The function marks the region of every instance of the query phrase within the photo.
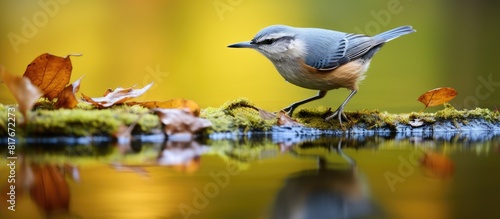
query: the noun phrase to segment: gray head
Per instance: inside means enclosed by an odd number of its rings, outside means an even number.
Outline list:
[[[299,49],[299,51],[295,51],[299,47],[303,47],[304,45],[296,40],[296,36],[299,30],[293,27],[282,25],[273,25],[265,28],[259,31],[251,41],[238,43],[229,45],[228,47],[233,48],[250,48],[255,49],[264,55],[268,58],[272,60],[277,60],[285,58],[291,58],[296,57],[302,53],[303,48]]]

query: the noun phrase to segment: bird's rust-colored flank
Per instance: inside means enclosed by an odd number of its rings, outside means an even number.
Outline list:
[[[364,79],[369,63],[365,64],[364,60],[359,59],[345,64],[333,70],[329,71],[322,71],[309,66],[302,62],[304,67],[305,68],[309,69],[308,72],[314,72],[308,75],[308,78],[316,82],[314,83],[319,85],[316,89],[321,90],[328,90],[340,88],[346,88],[350,90],[358,90],[358,82]]]

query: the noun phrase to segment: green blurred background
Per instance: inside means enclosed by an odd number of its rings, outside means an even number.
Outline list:
[[[277,110],[295,101],[314,95],[317,92],[296,87],[284,81],[267,59],[255,51],[230,49],[225,46],[232,43],[249,40],[262,28],[273,24],[318,27],[348,32],[361,32],[371,35],[402,25],[412,25],[418,32],[390,42],[374,58],[366,79],[360,86],[360,91],[347,106],[346,110],[377,109],[396,113],[420,110],[424,106],[415,99],[428,90],[438,87],[448,86],[456,88],[459,94],[451,103],[458,108],[500,107],[500,76],[495,64],[500,45],[497,41],[500,25],[500,1],[432,0],[385,0],[373,1],[353,0],[349,1],[333,0],[292,1],[286,0],[222,0],[178,1],[66,0],[1,0],[0,5],[0,62],[10,73],[21,75],[29,63],[37,56],[46,52],[61,56],[80,52],[83,57],[73,57],[72,82],[85,74],[80,91],[88,96],[101,96],[107,88],[128,87],[136,84],[141,87],[154,80],[155,86],[139,100],[166,100],[179,97],[195,100],[203,107],[216,106],[238,97],[246,97],[261,107],[270,110]],[[349,92],[344,89],[331,91],[324,99],[306,105],[305,107],[325,106],[335,108],[345,99]],[[5,85],[0,85],[0,103],[9,104],[15,102]]]

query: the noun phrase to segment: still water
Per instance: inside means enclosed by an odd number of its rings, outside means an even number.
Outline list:
[[[159,219],[178,218],[417,218],[500,218],[500,133],[485,132],[475,133],[444,133],[425,135],[380,134],[333,136],[256,135],[216,140],[150,142],[74,144],[32,144],[18,145],[15,172],[16,184],[8,183],[9,176],[13,173],[8,165],[2,165],[0,186],[2,197],[0,218],[155,218]],[[2,154],[2,163],[10,164],[6,150]],[[15,199],[15,211],[7,210],[12,204],[11,198]],[[6,195],[12,193],[10,185],[15,185],[15,195]]]

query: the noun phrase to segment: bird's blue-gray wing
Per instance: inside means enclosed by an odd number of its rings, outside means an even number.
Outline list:
[[[365,35],[357,34],[347,34],[337,43],[331,45],[336,45],[332,48],[317,48],[322,49],[329,51],[323,55],[320,59],[318,56],[315,60],[306,60],[306,64],[319,70],[323,71],[332,70],[355,59],[360,58],[373,48],[384,42],[378,42],[373,38]]]

